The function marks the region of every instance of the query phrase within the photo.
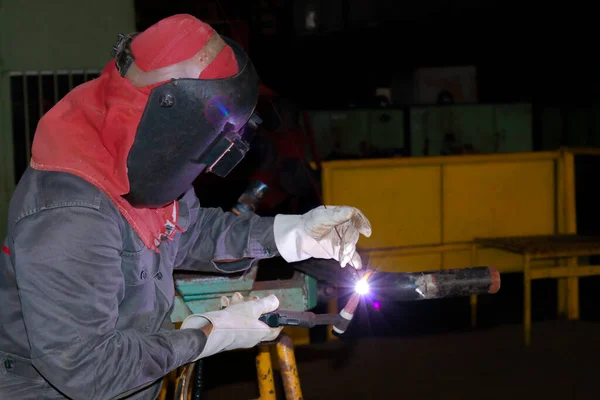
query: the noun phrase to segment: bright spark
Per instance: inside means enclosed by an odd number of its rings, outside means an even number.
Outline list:
[[[369,285],[366,279],[362,279],[358,281],[355,286],[355,290],[358,294],[363,295],[369,293]]]

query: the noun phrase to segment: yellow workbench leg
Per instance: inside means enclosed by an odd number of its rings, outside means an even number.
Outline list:
[[[477,322],[477,303],[478,299],[477,295],[470,295],[471,318],[471,322],[472,328],[476,328]],[[477,245],[472,243],[471,250],[471,267],[477,267]]]
[[[529,254],[525,254],[524,257],[524,333],[525,345],[529,347],[531,340],[531,276],[530,272],[531,262],[531,258]]]
[[[276,345],[277,352],[285,393],[286,400],[303,400],[296,361],[294,351],[293,342],[290,337],[282,333]]]
[[[258,353],[256,357],[256,367],[259,391],[259,400],[276,400],[276,394],[274,382],[271,355],[270,350],[268,345],[262,345],[258,347]]]
[[[476,295],[472,295],[470,296],[471,316],[471,324],[472,328],[476,328],[477,324],[477,310],[478,296]]]
[[[557,313],[559,318],[563,318],[567,316],[568,293],[568,289],[567,278],[559,278],[557,281],[557,300],[558,298],[557,305]]]
[[[580,317],[579,312],[579,284],[578,277],[574,276],[570,276],[568,279],[568,320],[579,320]],[[578,263],[578,259],[576,257],[568,259],[568,265],[570,270],[577,268]]]

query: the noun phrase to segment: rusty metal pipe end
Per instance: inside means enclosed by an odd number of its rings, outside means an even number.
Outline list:
[[[491,282],[488,293],[490,294],[494,294],[498,292],[501,286],[501,280],[499,271],[494,267],[490,266],[488,268],[489,270]]]

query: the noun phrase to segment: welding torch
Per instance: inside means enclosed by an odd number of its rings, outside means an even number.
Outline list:
[[[354,292],[339,314],[317,314],[305,311],[280,310],[262,315],[259,319],[270,327],[279,327],[284,326],[309,328],[319,325],[333,325],[334,334],[340,335],[344,333],[352,319],[362,296],[368,295],[373,299],[382,299],[396,301],[410,301],[456,297],[497,293],[500,288],[500,275],[495,267],[473,267],[468,268],[409,273],[394,273],[369,271],[354,283]]]
[[[409,301],[444,298],[496,293],[500,287],[500,275],[494,267],[479,267],[411,273],[392,273],[369,270],[357,279],[351,268],[340,269],[338,263],[332,260],[311,259],[293,264],[294,269],[320,280],[326,281],[341,286],[353,285],[353,293],[339,314],[317,314],[305,311],[280,310],[262,315],[259,319],[270,327],[279,327],[283,326],[309,328],[319,325],[332,325],[334,333],[338,335],[344,333],[353,317],[362,296],[369,295],[371,299],[384,299],[394,301]],[[255,211],[268,192],[268,186],[260,181],[251,181],[231,211],[239,215]]]

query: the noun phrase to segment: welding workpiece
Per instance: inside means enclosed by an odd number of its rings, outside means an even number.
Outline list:
[[[370,270],[371,276],[357,277],[356,272],[348,268],[341,269],[336,261],[329,260],[311,259],[291,264],[293,268],[303,273],[340,289],[347,289],[355,292],[358,288],[358,283],[366,279],[368,283],[369,297],[374,300],[399,301],[411,301],[497,293],[501,284],[500,274],[496,268],[487,266],[408,273],[383,272]]]
[[[501,283],[500,274],[495,267],[479,267],[410,273],[392,273],[369,270],[361,277],[357,277],[356,273],[348,269],[341,270],[338,265],[327,260],[310,260],[306,262],[295,263],[294,268],[306,274],[328,282],[342,288],[352,288],[354,292],[338,315],[326,313],[317,325],[324,324],[327,319],[331,320],[333,334],[338,336],[344,333],[352,320],[362,295],[368,295],[371,300],[404,301],[413,301],[498,293]],[[296,317],[301,316],[303,320],[303,325],[292,317],[289,325],[281,318],[282,326],[295,326],[310,327],[311,321],[318,319],[319,315],[313,317],[300,312]]]
[[[374,299],[401,301],[410,301],[430,299],[437,299],[455,297],[464,297],[473,295],[494,294],[499,291],[501,282],[498,270],[493,267],[472,267],[474,268],[453,269],[412,273],[375,273],[369,283],[371,292]]]
[[[339,317],[332,327],[332,333],[336,336],[342,335],[346,330],[354,316],[357,307],[360,301],[361,294],[370,293],[373,299],[382,299],[404,301],[467,296],[487,293],[492,295],[500,289],[500,274],[494,267],[477,267],[471,268],[446,270],[416,273],[386,273],[382,276],[370,270],[356,283],[354,292],[340,313]]]

